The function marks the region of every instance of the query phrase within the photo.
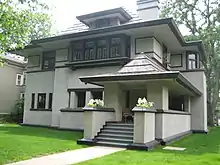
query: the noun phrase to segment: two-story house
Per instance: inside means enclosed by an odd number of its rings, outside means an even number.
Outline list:
[[[96,140],[101,144],[111,143],[114,144],[118,142],[114,138],[118,139],[122,138],[121,142],[127,146],[127,143],[146,143],[157,140],[161,142],[165,142],[188,133],[191,131],[198,132],[207,132],[206,78],[200,60],[206,58],[202,41],[186,42],[172,18],[162,19],[159,18],[159,4],[158,0],[137,0],[138,7],[136,15],[130,14],[122,8],[117,8],[79,16],[77,18],[81,23],[77,25],[60,35],[52,37],[33,41],[22,50],[17,50],[16,52],[28,58],[27,84],[26,89],[25,101],[24,124],[48,126],[52,127],[70,129],[80,129],[85,131],[84,139]],[[134,117],[134,124],[129,125],[132,129],[124,130],[129,136],[128,140],[123,141],[123,129],[126,125],[125,123],[119,131],[113,129],[119,125],[112,124],[114,128],[110,127],[101,137],[98,136],[101,129],[106,121],[111,121],[121,123],[124,113],[129,114],[136,104],[139,97],[146,97],[149,101],[153,101],[157,110],[148,120],[148,115],[142,116],[143,118]],[[88,102],[92,98],[96,98],[103,99],[106,107],[115,109],[110,118],[104,115],[88,117],[82,109]],[[136,123],[143,121],[140,125]],[[148,139],[148,134],[151,135]]]
[[[21,98],[24,98],[25,88],[24,89],[25,81],[25,66],[26,64],[23,57],[21,57],[14,55],[10,55],[10,54],[6,56],[2,56],[4,60],[4,64],[0,69],[0,116],[3,115],[8,115],[13,112],[14,112],[15,108],[15,102]]]

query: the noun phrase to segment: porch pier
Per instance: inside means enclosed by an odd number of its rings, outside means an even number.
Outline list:
[[[115,83],[110,83],[112,84],[105,84],[104,87],[104,94],[105,92],[104,98],[104,102],[106,107],[110,107],[114,109],[115,110],[116,120],[117,121],[121,121],[122,119],[122,107],[123,109],[122,103],[123,103],[125,98],[123,97],[123,93],[121,88],[120,88],[119,84]]]

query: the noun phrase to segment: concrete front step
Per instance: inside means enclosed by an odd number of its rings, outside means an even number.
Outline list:
[[[104,129],[100,132],[103,133],[109,133],[107,134],[111,133],[109,134],[115,134],[128,135],[133,135],[133,131],[126,131],[116,130],[108,129]]]
[[[129,131],[133,131],[133,128],[131,127],[122,127],[108,126],[104,126],[103,130],[104,129],[109,129],[116,130]]]
[[[117,134],[105,133],[101,133],[97,136],[100,137],[106,137],[119,138],[120,139],[121,138],[125,139],[129,139],[133,140],[133,135],[126,135],[122,134],[121,136],[121,134]]]
[[[134,124],[124,123],[107,123],[107,126],[122,127],[134,127]]]
[[[101,141],[113,142],[126,143],[131,143],[134,141],[130,139],[127,139],[117,138],[105,137],[97,137],[96,140]]]
[[[95,145],[104,146],[115,147],[126,148],[131,144],[127,143],[123,143],[111,142],[102,141],[99,141],[95,143],[97,144]]]

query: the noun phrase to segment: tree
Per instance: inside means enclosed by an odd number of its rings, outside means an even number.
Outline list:
[[[207,57],[207,58],[202,61],[204,67],[207,80],[208,110],[208,124],[213,126],[213,120],[214,114],[217,104],[219,100],[220,80],[220,0],[166,0],[163,4],[161,16],[164,17],[172,17],[176,20],[178,25],[183,25],[189,30],[190,34],[187,36],[185,36],[186,40],[192,40],[199,39],[203,40]]]
[[[51,27],[51,21],[50,16],[48,13],[49,7],[44,3],[42,3],[38,0],[0,0],[0,54],[12,49],[23,47],[28,44],[31,40],[46,37],[50,35]],[[1,66],[3,62],[1,57],[0,62]]]

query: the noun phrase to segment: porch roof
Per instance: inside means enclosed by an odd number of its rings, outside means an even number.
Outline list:
[[[171,79],[176,80],[176,82],[183,86],[197,95],[202,95],[202,92],[195,87],[187,78],[178,71],[168,71],[164,69],[162,65],[158,64],[155,60],[150,57],[150,54],[146,55],[147,54],[142,54],[137,57],[124,66],[118,71],[115,73],[111,73],[98,75],[90,76],[80,77],[80,80],[85,83],[89,83],[94,84],[101,85],[106,82],[114,81],[118,82],[122,81],[126,81],[147,80],[164,80]]]

